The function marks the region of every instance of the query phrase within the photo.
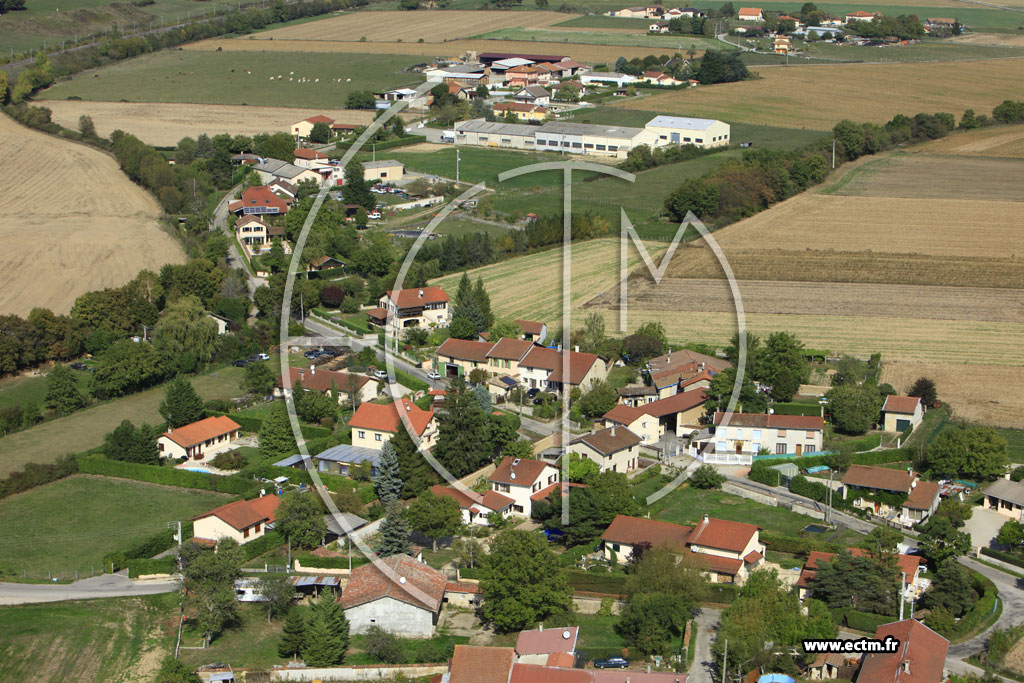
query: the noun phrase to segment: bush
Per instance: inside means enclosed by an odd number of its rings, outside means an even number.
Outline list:
[[[286,539],[281,534],[276,531],[269,531],[259,538],[242,545],[241,548],[247,560],[251,560],[270,551],[280,547],[286,543]]]
[[[395,372],[396,379],[398,383],[414,391],[426,391],[429,389],[429,385],[425,382],[403,371],[396,369]]]
[[[58,480],[79,472],[79,465],[75,456],[67,455],[61,457],[54,463],[45,464],[27,463],[21,472],[13,472],[6,478],[0,481],[0,499],[8,496],[26,491],[38,486]]]
[[[846,547],[841,544],[831,543],[811,538],[792,537],[779,535],[765,531],[760,534],[760,539],[767,545],[770,550],[799,555],[807,555],[813,551],[836,553],[840,552]]]
[[[739,590],[738,586],[727,584],[712,584],[709,588],[707,602],[726,604],[732,603],[737,597]]]
[[[214,467],[223,470],[241,470],[247,463],[247,457],[239,450],[233,450],[220,453],[214,457],[211,463]]]
[[[1010,553],[986,547],[981,547],[981,554],[1024,568],[1024,559]]]
[[[376,658],[383,663],[390,664],[396,664],[405,663],[405,657],[401,642],[396,636],[377,626],[371,626],[366,634],[364,649],[367,653]]]
[[[880,626],[895,621],[894,617],[861,612],[850,608],[840,608],[833,611],[833,618],[836,624],[844,624],[850,628],[873,633]]]
[[[626,595],[626,575],[605,573],[599,574],[577,571],[569,571],[569,587],[576,590],[614,595]]]

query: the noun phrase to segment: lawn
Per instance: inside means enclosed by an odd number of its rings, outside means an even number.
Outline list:
[[[214,662],[223,662],[236,668],[245,667],[255,670],[267,670],[286,661],[277,654],[277,646],[283,631],[283,621],[276,619],[268,624],[265,609],[260,605],[252,603],[239,603],[239,623],[221,633],[207,649],[182,649],[179,656],[182,662],[191,668]],[[202,637],[186,627],[181,644],[191,646],[201,645]],[[300,605],[294,608],[306,612],[308,607]]]
[[[120,399],[98,405],[8,436],[0,439],[0,476],[5,476],[30,462],[43,463],[52,462],[63,454],[80,452],[100,445],[105,434],[111,432],[122,420],[129,419],[136,423],[157,424],[163,422],[157,408],[164,397],[164,388],[158,387]],[[239,384],[244,372],[243,368],[225,367],[191,378],[192,384],[203,399],[228,399],[242,394]],[[270,362],[271,367],[275,367],[277,356],[273,355]]]
[[[268,53],[248,52],[169,51],[165,50],[128,60],[97,70],[84,72],[39,94],[39,99],[65,99],[73,96],[88,100],[144,102],[173,102],[218,104],[281,105],[297,107],[340,107],[348,93],[359,90],[382,90],[420,84],[422,77],[401,71],[423,60],[415,56],[281,52]]]
[[[587,653],[588,658],[593,659],[622,654],[621,650],[628,645],[615,629],[620,619],[619,615],[576,614],[573,621],[580,627],[578,649]]]
[[[1009,454],[1011,462],[1019,464],[1024,464],[1024,430],[1020,429],[998,429],[999,434],[1005,438],[1009,447]]]
[[[717,490],[704,490],[692,488],[687,486],[676,489],[650,507],[651,517],[662,521],[691,525],[697,522],[704,515],[739,522],[754,523],[767,531],[796,536],[806,525],[816,522],[812,518],[789,511],[783,508],[773,507]]]
[[[658,54],[675,51],[684,51],[690,49],[701,51],[709,49],[720,50],[733,49],[714,38],[686,35],[648,35],[644,33],[612,33],[561,31],[542,29],[505,28],[472,37],[481,40],[524,41],[547,43],[604,45],[615,47],[638,47],[649,48]],[[618,55],[609,50],[609,62],[613,64]]]
[[[607,380],[609,384],[616,388],[623,387],[632,382],[637,380],[638,374],[636,367],[625,366],[621,367],[615,367],[610,370],[608,374]]]
[[[162,486],[121,479],[82,475],[75,475],[0,501],[0,518],[5,521],[0,527],[0,569],[18,574],[26,570],[46,579],[46,572],[89,572],[92,567],[99,569],[104,555],[167,529],[167,522],[183,521],[231,500],[229,495]]]
[[[805,56],[833,60],[874,62],[958,61],[956,60],[1013,57],[1024,56],[1024,51],[1019,48],[931,41],[903,46],[898,45],[878,47],[816,43],[812,45],[802,44],[798,46]]]
[[[554,27],[589,28],[607,28],[636,29],[640,32],[644,32],[650,25],[651,21],[647,19],[623,17],[611,17],[599,15],[591,15],[577,17],[554,25]]]
[[[38,405],[41,410],[45,409],[44,403],[46,391],[46,379],[42,376],[21,375],[0,380],[0,408],[17,405],[25,407],[32,404]],[[84,393],[88,391],[90,373],[82,371],[75,371],[73,376],[77,379],[78,389]]]
[[[0,607],[0,662],[0,681],[85,681],[152,680],[164,656],[173,651],[173,641],[169,632],[164,631],[163,624],[177,614],[177,593],[149,596]]]

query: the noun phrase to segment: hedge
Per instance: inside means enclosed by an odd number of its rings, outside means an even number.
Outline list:
[[[426,391],[429,389],[429,385],[424,381],[417,378],[401,370],[396,369],[395,372],[397,382],[413,391]]]
[[[171,556],[155,559],[131,559],[123,563],[115,563],[118,569],[127,569],[130,578],[134,578],[142,575],[157,574],[172,574],[176,572],[176,558]]]
[[[1024,568],[1024,559],[1009,553],[1002,551],[993,549],[986,547],[981,547],[981,554]]]
[[[406,146],[426,142],[426,136],[418,135],[411,135],[374,144],[377,151]],[[336,143],[336,149],[341,150],[349,150],[355,143],[355,141],[340,141]]]
[[[731,584],[712,584],[709,588],[709,592],[707,602],[729,604],[735,600],[739,592],[739,588]]]
[[[83,473],[109,476],[165,485],[227,493],[245,496],[255,495],[256,489],[260,486],[259,482],[237,476],[226,476],[189,471],[173,468],[110,460],[99,454],[91,454],[78,457],[79,471]]]
[[[479,567],[474,568],[463,568],[459,569],[460,578],[466,579],[479,580],[484,578],[484,569]]]
[[[963,635],[971,632],[983,623],[992,613],[996,608],[998,597],[998,590],[993,582],[979,573],[972,571],[972,588],[981,596],[971,609],[957,622],[954,635]]]
[[[247,560],[251,560],[261,555],[277,548],[285,544],[286,540],[278,531],[268,531],[262,536],[254,540],[240,546]]]
[[[897,621],[899,617],[880,615],[858,611],[848,607],[846,608],[839,608],[832,610],[834,621],[838,624],[844,624],[850,628],[856,629],[862,631],[874,633],[879,626]]]
[[[0,499],[18,493],[26,491],[41,485],[53,482],[79,472],[78,462],[74,456],[67,455],[59,457],[56,462],[47,464],[27,463],[22,471],[13,472],[6,478],[0,481]]]
[[[913,454],[910,450],[901,448],[854,454],[852,458],[852,464],[873,465],[879,465],[903,461],[909,461],[913,460]],[[828,455],[815,455],[815,456],[768,458],[755,461],[755,465],[772,466],[785,463],[794,463],[803,469],[821,465],[828,465]]]
[[[626,576],[619,574],[599,574],[577,571],[569,571],[569,586],[574,589],[584,591],[614,595],[626,595]]]
[[[799,555],[807,555],[813,551],[839,553],[846,547],[841,544],[831,543],[811,538],[781,536],[767,531],[762,531],[759,538],[767,545],[769,550]]]
[[[348,569],[349,565],[349,557],[325,557],[308,554],[299,554],[292,557],[303,565],[303,571],[307,568],[322,569]],[[354,553],[351,559],[351,566],[355,567],[369,563],[368,559],[360,554]]]

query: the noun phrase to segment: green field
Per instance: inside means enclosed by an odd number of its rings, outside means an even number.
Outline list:
[[[27,571],[29,575],[78,571],[87,574],[92,566],[99,570],[104,555],[167,529],[167,522],[182,521],[231,500],[229,495],[167,487],[121,479],[81,475],[76,475],[0,501],[0,518],[5,521],[0,527],[0,569],[15,574]]]
[[[1009,454],[1011,462],[1018,464],[1024,464],[1024,430],[1020,429],[998,429],[997,431],[1006,439],[1009,449]]]
[[[359,90],[384,90],[422,83],[422,76],[401,71],[423,60],[416,56],[282,52],[263,53],[249,52],[169,51],[165,50],[121,62],[102,69],[81,73],[67,81],[62,81],[38,95],[40,99],[64,99],[75,96],[87,100],[145,102],[163,102],[341,108],[348,93]],[[300,78],[309,79],[304,83],[298,83]]]
[[[916,15],[923,20],[928,17],[948,17],[957,18],[969,28],[1011,28],[1019,26],[1024,22],[1024,15],[1018,12],[1004,10],[967,7],[946,7],[901,5],[870,2],[866,4],[846,3],[815,3],[818,8],[834,16],[839,16],[856,10],[875,11],[894,16],[903,14]],[[757,4],[767,12],[792,12],[800,8],[791,2],[770,1]]]
[[[38,405],[41,410],[45,410],[46,380],[44,376],[31,376],[22,375],[14,377],[10,377],[0,380],[0,408],[7,406],[20,405],[24,407],[33,404]],[[77,371],[73,373],[80,391],[84,393],[88,392],[90,373]]]
[[[807,63],[862,62],[902,63],[1024,57],[1024,49],[1019,48],[957,43],[936,40],[907,45],[894,45],[881,47],[797,42],[794,47],[802,54],[789,56],[789,64],[796,65]],[[771,64],[786,64],[785,55],[748,53],[743,55],[744,62],[750,65]],[[762,40],[756,42],[761,50],[770,49],[770,44]]]
[[[470,234],[482,232],[489,234],[492,238],[497,238],[508,233],[510,229],[502,227],[478,222],[460,218],[449,218],[438,225],[435,231],[436,234],[441,235],[461,236],[466,234]]]
[[[164,397],[164,388],[157,387],[121,399],[98,405],[8,436],[0,439],[0,477],[20,469],[28,462],[43,463],[53,462],[62,455],[86,450],[100,445],[105,434],[111,431],[123,420],[128,419],[138,424],[144,422],[155,424],[163,422],[157,408]],[[191,378],[191,383],[204,400],[227,399],[243,394],[238,384],[244,373],[243,368],[225,367]],[[276,362],[276,354],[270,361],[272,368]]]
[[[62,683],[68,681],[155,680],[155,671],[165,655],[173,651],[173,640],[164,627],[167,620],[176,617],[178,595],[172,593],[149,596],[0,607],[0,662],[0,681],[20,682],[27,681]],[[140,664],[146,651],[153,655]]]
[[[648,28],[651,23],[649,19],[621,17],[613,17],[598,15],[587,15],[573,18],[553,25],[557,27],[588,28],[594,28],[598,29],[607,28],[613,28],[636,29],[642,32]]]
[[[755,523],[764,530],[789,535],[797,535],[806,526],[817,521],[809,517],[792,512],[783,508],[773,507],[717,490],[703,490],[687,487],[676,489],[650,507],[651,518],[679,524],[693,524],[705,514],[716,518],[740,522]],[[845,529],[835,541],[852,543],[861,535]]]
[[[696,50],[713,49],[717,50],[732,49],[727,45],[715,39],[701,36],[677,35],[679,36],[635,34],[561,31],[538,29],[506,28],[485,33],[472,38],[477,39],[540,42],[547,43],[582,44],[607,45],[615,47],[648,47],[659,52],[672,51],[684,51],[692,48]],[[617,55],[610,51],[609,62],[613,63]]]

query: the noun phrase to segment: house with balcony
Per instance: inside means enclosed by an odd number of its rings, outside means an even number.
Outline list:
[[[499,463],[489,478],[492,491],[502,494],[512,499],[511,514],[515,516],[526,517],[532,516],[532,505],[535,500],[543,500],[560,482],[560,471],[551,464],[538,460],[514,458],[506,456]]]
[[[451,319],[450,298],[443,288],[436,286],[395,290],[390,290],[380,297],[377,307],[366,311],[371,323],[385,329],[390,333],[400,335],[403,330],[416,327],[427,328],[447,327]]]
[[[625,473],[638,467],[642,444],[641,437],[628,429],[612,423],[612,426],[578,437],[570,442],[568,451],[577,453],[581,456],[589,459],[598,464],[601,472],[609,471]]]
[[[716,412],[711,422],[709,433],[701,438],[693,448],[694,453],[710,464],[722,464],[751,465],[754,457],[763,450],[779,455],[800,456],[821,451],[825,419],[819,416],[802,416],[749,413],[730,413]]]

